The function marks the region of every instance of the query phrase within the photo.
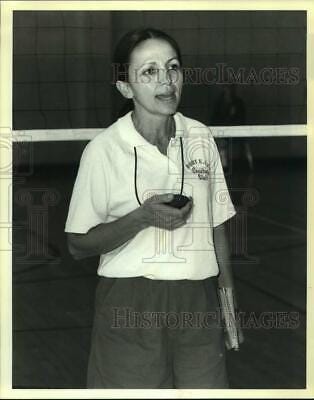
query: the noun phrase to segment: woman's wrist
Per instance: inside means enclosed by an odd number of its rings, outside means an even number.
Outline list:
[[[138,208],[131,212],[132,218],[134,219],[134,223],[136,226],[137,224],[140,229],[141,230],[146,228],[150,226],[150,225],[146,217],[145,216],[144,209],[143,211],[142,207],[138,207]]]

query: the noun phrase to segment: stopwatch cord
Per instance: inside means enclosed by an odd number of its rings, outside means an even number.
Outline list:
[[[182,137],[180,137],[181,156],[181,187],[180,194],[181,196],[183,192],[184,180],[184,157],[183,146]]]
[[[134,181],[135,193],[138,203],[140,206],[142,205],[139,199],[138,193],[137,190],[137,151],[135,145],[134,148],[135,161],[134,172]]]
[[[140,207],[142,204],[139,198],[137,188],[137,150],[135,146],[134,147],[134,154],[135,158],[134,171],[134,185],[136,198]],[[181,196],[183,192],[184,180],[184,159],[183,144],[182,137],[180,137],[181,158],[181,187],[180,194]]]

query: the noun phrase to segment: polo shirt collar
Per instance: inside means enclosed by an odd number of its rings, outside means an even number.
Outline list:
[[[124,140],[131,144],[133,146],[151,146],[156,147],[149,142],[135,129],[131,115],[132,114],[132,110],[118,120],[118,126],[120,133]],[[172,141],[178,140],[180,136],[184,136],[184,128],[181,119],[181,113],[177,112],[174,115],[176,127],[175,137],[170,139]]]

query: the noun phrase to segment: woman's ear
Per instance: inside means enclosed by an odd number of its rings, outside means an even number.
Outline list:
[[[122,95],[124,97],[128,99],[132,99],[133,98],[133,94],[132,90],[129,85],[128,82],[121,81],[117,81],[116,84],[116,86],[119,91]]]

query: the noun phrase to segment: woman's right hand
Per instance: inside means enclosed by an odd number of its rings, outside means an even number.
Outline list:
[[[187,220],[191,213],[193,206],[193,202],[192,198],[188,201],[186,205],[180,209],[175,208],[170,206],[164,203],[170,202],[173,198],[173,194],[167,193],[168,194],[155,195],[145,201],[138,209],[141,220],[148,226],[156,226],[156,227],[168,230],[173,230],[185,225]]]

